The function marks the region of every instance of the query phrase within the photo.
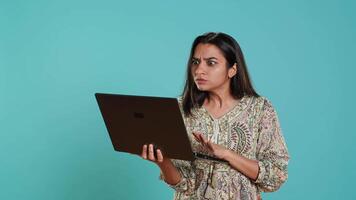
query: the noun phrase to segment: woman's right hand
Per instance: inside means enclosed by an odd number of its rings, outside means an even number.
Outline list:
[[[142,149],[141,157],[146,160],[153,162],[158,165],[159,169],[160,168],[164,178],[165,182],[166,182],[171,185],[175,185],[180,182],[182,178],[181,177],[180,173],[177,168],[173,165],[172,161],[168,158],[164,158],[163,155],[162,151],[160,149],[156,149],[156,156],[155,158],[154,148],[152,144],[147,145],[145,144]]]
[[[143,147],[141,156],[143,159],[151,161],[157,164],[162,164],[164,161],[165,160],[162,153],[160,149],[156,149],[156,156],[155,158],[154,148],[152,144],[147,145],[146,143]]]

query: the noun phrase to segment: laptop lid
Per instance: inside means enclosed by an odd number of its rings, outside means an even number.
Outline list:
[[[144,96],[138,96],[119,94],[94,93],[97,101],[113,146],[116,151],[124,152],[141,155],[143,145],[152,143],[163,152],[163,156],[171,158],[192,161],[194,160],[194,156],[181,113],[179,107],[177,98]]]

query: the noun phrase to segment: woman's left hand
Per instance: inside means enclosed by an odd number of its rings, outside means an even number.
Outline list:
[[[198,132],[193,132],[193,134],[196,140],[205,148],[212,154],[216,157],[220,159],[225,159],[229,151],[229,150],[222,146],[217,144],[215,144],[205,138],[203,134]]]

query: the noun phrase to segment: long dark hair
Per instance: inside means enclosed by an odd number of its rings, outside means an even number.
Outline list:
[[[194,107],[201,107],[205,99],[210,97],[207,91],[201,91],[196,87],[191,71],[191,62],[197,45],[201,43],[204,44],[212,44],[219,48],[223,54],[227,62],[227,69],[231,68],[237,62],[237,74],[231,78],[230,86],[230,90],[231,94],[235,99],[239,99],[246,95],[249,96],[259,96],[254,89],[250,80],[247,68],[242,51],[237,41],[232,37],[224,33],[218,32],[209,32],[204,34],[197,37],[193,42],[191,49],[190,54],[187,65],[186,77],[186,81],[184,89],[182,94],[183,98],[183,110],[185,115],[191,115],[191,109]]]

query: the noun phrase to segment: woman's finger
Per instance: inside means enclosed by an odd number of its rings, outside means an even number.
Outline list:
[[[208,148],[207,145],[208,140],[206,140],[206,138],[202,135],[204,134],[199,134],[198,137],[201,144],[206,148]]]
[[[193,132],[192,133],[196,140],[197,138],[198,140],[197,133]]]
[[[194,136],[196,140],[200,143],[203,142],[200,140],[199,133],[193,133]]]
[[[163,155],[160,149],[158,149],[156,150],[157,156],[157,161],[159,162],[163,162]]]
[[[141,156],[143,159],[147,159],[147,145],[145,145],[147,144],[143,145],[142,153]]]
[[[202,134],[199,135],[201,140],[205,145],[207,142],[207,141],[203,135]]]
[[[149,160],[154,161],[155,161],[154,153],[153,146],[152,144],[149,144],[148,155]]]

